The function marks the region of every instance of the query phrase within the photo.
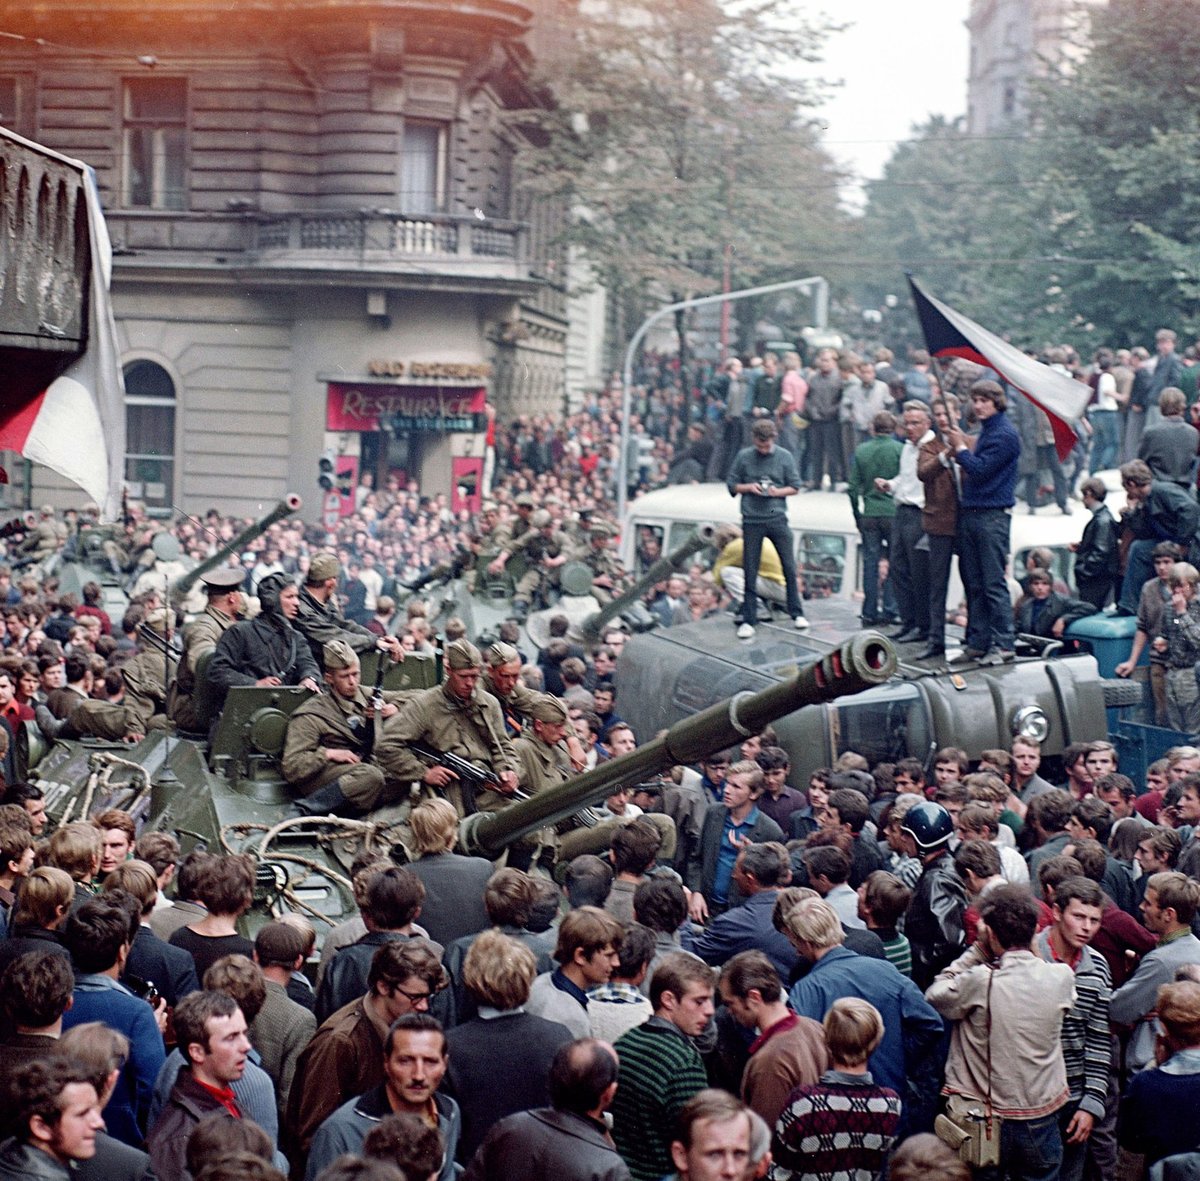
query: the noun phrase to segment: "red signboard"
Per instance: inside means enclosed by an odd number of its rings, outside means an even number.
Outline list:
[[[379,431],[383,421],[390,421],[397,430],[475,430],[474,416],[485,413],[486,387],[453,388],[381,384],[354,384],[328,383],[326,430],[341,432]]]
[[[483,458],[465,457],[453,457],[452,465],[451,510],[456,513],[466,510],[476,514],[481,506],[482,494]]]

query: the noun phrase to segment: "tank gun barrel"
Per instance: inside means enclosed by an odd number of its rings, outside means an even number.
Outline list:
[[[589,804],[597,803],[622,787],[642,782],[674,765],[692,763],[759,732],[768,725],[806,705],[826,702],[882,683],[896,671],[897,661],[893,645],[878,633],[864,632],[799,670],[791,678],[756,692],[742,692],[674,725],[660,737],[627,754],[601,764],[590,771],[497,813],[479,813],[465,819],[459,832],[467,852],[494,858],[510,843],[546,825],[565,819]]]
[[[283,498],[269,513],[249,526],[205,560],[173,582],[169,589],[170,597],[173,602],[181,601],[204,575],[221,564],[233,553],[240,551],[244,546],[258,537],[278,521],[299,510],[303,501],[298,495],[291,493]]]
[[[635,583],[596,613],[585,620],[582,625],[582,633],[590,641],[598,640],[602,634],[604,627],[639,599],[645,592],[680,568],[691,556],[712,544],[717,529],[712,524],[699,525],[684,542],[669,554],[657,559]]]

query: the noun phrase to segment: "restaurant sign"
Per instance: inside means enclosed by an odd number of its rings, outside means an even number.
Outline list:
[[[486,396],[486,387],[457,388],[332,383],[328,384],[326,430],[341,432],[379,431],[386,422],[396,431],[482,431]]]

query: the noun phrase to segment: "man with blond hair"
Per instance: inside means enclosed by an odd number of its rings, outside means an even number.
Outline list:
[[[859,955],[844,947],[844,930],[834,910],[823,900],[808,897],[782,914],[784,931],[802,959],[811,965],[809,972],[792,987],[789,998],[793,1012],[820,1022],[833,1003],[843,997],[856,996],[870,1003],[881,1013],[885,1031],[879,1044],[867,1062],[876,1083],[896,1091],[903,1099],[902,1135],[932,1128],[940,1075],[940,1056],[943,1022],[912,981],[886,960]]]
[[[447,947],[456,939],[481,932],[489,925],[484,902],[484,891],[493,872],[492,863],[483,858],[464,856],[454,851],[458,838],[458,815],[453,805],[440,797],[421,801],[410,813],[409,820],[415,858],[407,867],[426,887],[421,913],[421,924],[433,940]]]

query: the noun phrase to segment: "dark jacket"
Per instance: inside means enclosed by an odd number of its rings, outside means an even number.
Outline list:
[[[463,1120],[457,1159],[462,1163],[469,1162],[490,1128],[502,1119],[517,1112],[545,1106],[549,1103],[548,1077],[551,1064],[560,1046],[572,1040],[571,1031],[559,1024],[521,1010],[486,1019],[479,1018],[446,1031],[448,1065],[441,1089],[458,1100]]]
[[[162,1181],[180,1181],[189,1177],[186,1167],[186,1147],[189,1136],[199,1122],[209,1114],[228,1111],[217,1099],[194,1079],[191,1067],[183,1067],[166,1104],[147,1136],[147,1147],[155,1174]]]
[[[973,452],[965,448],[958,451],[955,457],[963,471],[961,503],[962,509],[979,508],[1011,508],[1015,501],[1015,492],[1021,443],[1018,433],[1002,410],[985,420]]]
[[[156,1181],[148,1154],[136,1148],[127,1145],[103,1132],[96,1135],[96,1153],[89,1159],[76,1162],[71,1171],[74,1181]]]
[[[325,643],[335,639],[344,641],[356,652],[361,653],[375,650],[379,636],[353,619],[348,619],[342,614],[336,595],[332,596],[328,603],[323,604],[311,595],[306,586],[301,586],[298,613],[293,626],[308,642],[314,662],[323,669],[323,648]],[[358,586],[366,593],[360,582]]]
[[[521,1177],[525,1181],[629,1181],[630,1173],[603,1126],[588,1117],[550,1108],[516,1113],[493,1126],[466,1170],[463,1181],[492,1181],[497,1178]]]
[[[422,881],[426,892],[419,921],[433,940],[447,946],[460,937],[481,932],[490,925],[483,901],[483,891],[494,869],[492,863],[483,858],[463,856],[455,853],[424,855],[406,867]]]
[[[225,632],[218,641],[208,668],[208,679],[222,699],[229,688],[236,686],[253,686],[258,679],[276,675],[285,685],[297,685],[306,678],[320,679],[320,673],[305,637],[289,626],[280,626],[270,618],[261,615],[253,620],[239,622]]]
[[[0,1147],[0,1181],[71,1181],[73,1174],[68,1168],[46,1153],[21,1141],[10,1139]]]
[[[1185,546],[1190,546],[1200,523],[1200,506],[1192,494],[1178,485],[1162,480],[1153,480],[1148,496],[1124,517],[1124,523],[1137,539],[1157,541],[1169,540]]]
[[[1197,444],[1200,439],[1200,432],[1180,416],[1169,416],[1146,428],[1138,447],[1138,458],[1146,462],[1156,479],[1168,481],[1186,488],[1190,488],[1196,463]]]
[[[1118,547],[1119,537],[1116,523],[1107,506],[1101,506],[1091,517],[1085,526],[1076,556],[1074,571],[1077,586],[1087,583],[1094,583],[1105,579],[1114,580],[1118,571]]]
[[[200,988],[193,957],[188,951],[165,942],[153,933],[149,927],[143,925],[137,932],[125,965],[125,976],[134,976],[145,982],[153,983],[173,1008],[183,997]]]
[[[710,898],[715,884],[719,852],[727,811],[723,804],[710,805],[705,817],[696,853],[686,875],[690,889],[699,889],[706,898]],[[773,841],[783,843],[784,837],[781,828],[761,811],[750,833],[751,842],[758,843]],[[729,905],[737,903],[743,897],[734,884],[730,884]]]
[[[918,881],[908,908],[905,929],[912,950],[912,979],[922,991],[927,990],[939,972],[949,965],[965,948],[964,914],[967,903],[965,890],[949,853],[945,852],[926,865]]]
[[[1065,620],[1065,625],[1069,625],[1077,620],[1095,613],[1095,607],[1090,603],[1068,597],[1052,591],[1035,615],[1035,609],[1038,602],[1033,596],[1026,597],[1016,614],[1016,631],[1021,634],[1052,638],[1054,625],[1060,618]]]

